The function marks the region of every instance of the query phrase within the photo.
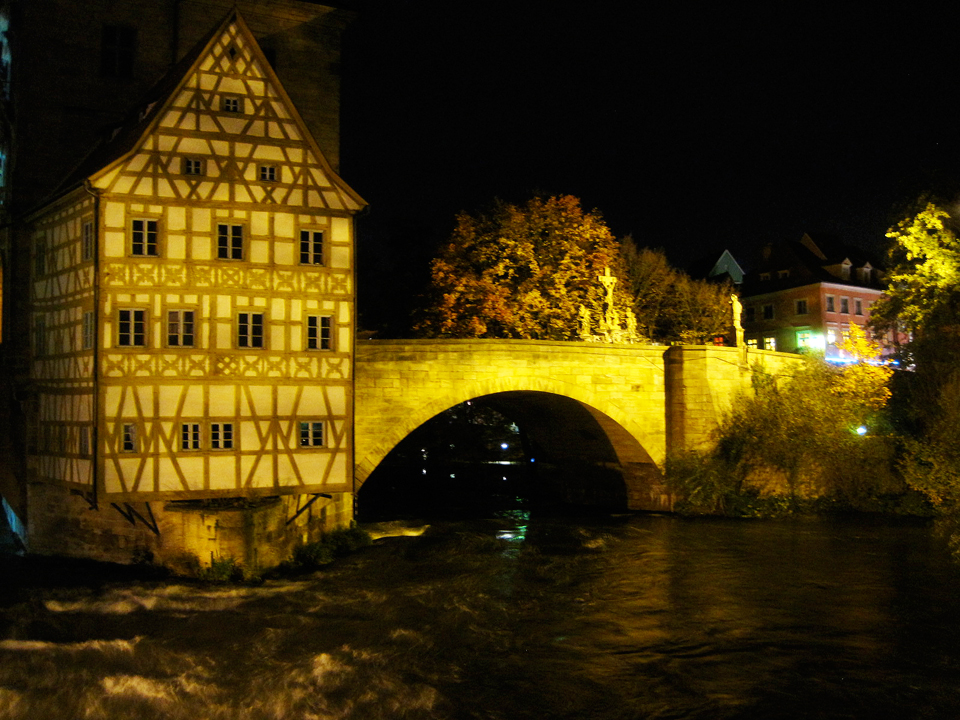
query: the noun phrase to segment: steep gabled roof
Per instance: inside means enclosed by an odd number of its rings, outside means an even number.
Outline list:
[[[314,162],[320,167],[324,180],[343,200],[341,209],[354,211],[366,205],[365,201],[333,171],[262,52],[256,40],[237,10],[233,10],[154,85],[127,117],[102,143],[95,147],[59,187],[53,198],[68,193],[86,182],[104,178],[143,148],[148,138],[161,128],[177,99],[183,97],[189,81],[210,63],[214,52],[223,50],[226,38],[236,38],[242,43],[243,51],[239,51],[248,73],[254,73],[281,105],[285,121],[296,125],[298,138],[306,144]],[[249,137],[249,141],[254,142],[259,138]]]

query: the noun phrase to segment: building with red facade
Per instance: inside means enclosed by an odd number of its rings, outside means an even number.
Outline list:
[[[808,348],[824,351],[828,359],[843,360],[843,354],[838,347],[852,322],[864,327],[869,319],[871,306],[883,293],[884,279],[881,269],[856,248],[826,239],[814,239],[807,233],[799,240],[769,245],[764,248],[759,265],[745,276],[741,296],[744,309],[742,320],[747,346],[796,353]]]

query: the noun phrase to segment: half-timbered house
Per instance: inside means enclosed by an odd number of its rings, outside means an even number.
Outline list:
[[[134,551],[169,557],[187,552],[206,560],[224,554],[260,566],[278,561],[293,543],[352,518],[352,392],[355,297],[353,216],[365,203],[331,168],[240,15],[234,11],[159,82],[122,127],[75,170],[55,199],[28,217],[27,232],[32,250],[30,312],[31,351],[27,417],[31,539],[35,548],[122,559]]]

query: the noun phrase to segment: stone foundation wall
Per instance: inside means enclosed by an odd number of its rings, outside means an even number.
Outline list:
[[[295,519],[296,512],[314,497],[310,495],[291,495],[268,499],[247,505],[240,500],[233,506],[207,504],[133,503],[114,506],[103,502],[95,509],[82,497],[55,485],[35,482],[28,487],[30,506],[27,543],[30,553],[91,558],[108,562],[129,563],[149,560],[181,571],[196,565],[209,566],[212,559],[233,558],[247,570],[258,571],[274,567],[290,557],[297,545],[318,540],[324,532],[349,525],[353,517],[353,493],[340,493],[329,499],[320,497]]]

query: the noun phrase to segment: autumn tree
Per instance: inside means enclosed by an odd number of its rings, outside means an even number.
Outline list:
[[[728,284],[718,284],[693,279],[670,265],[663,251],[638,247],[629,236],[621,243],[626,277],[638,323],[651,341],[664,343],[677,342],[700,344],[710,342],[714,337],[729,333],[733,327],[730,300],[732,289]]]
[[[597,280],[607,267],[617,277],[623,276],[618,244],[597,211],[585,212],[577,198],[569,196],[534,197],[522,206],[498,201],[488,213],[458,215],[453,233],[431,264],[431,289],[415,330],[424,336],[471,338],[516,338],[562,340],[579,340],[581,305],[596,319],[604,312],[604,290]],[[615,307],[623,318],[629,305],[627,292],[622,280],[615,288]]]

